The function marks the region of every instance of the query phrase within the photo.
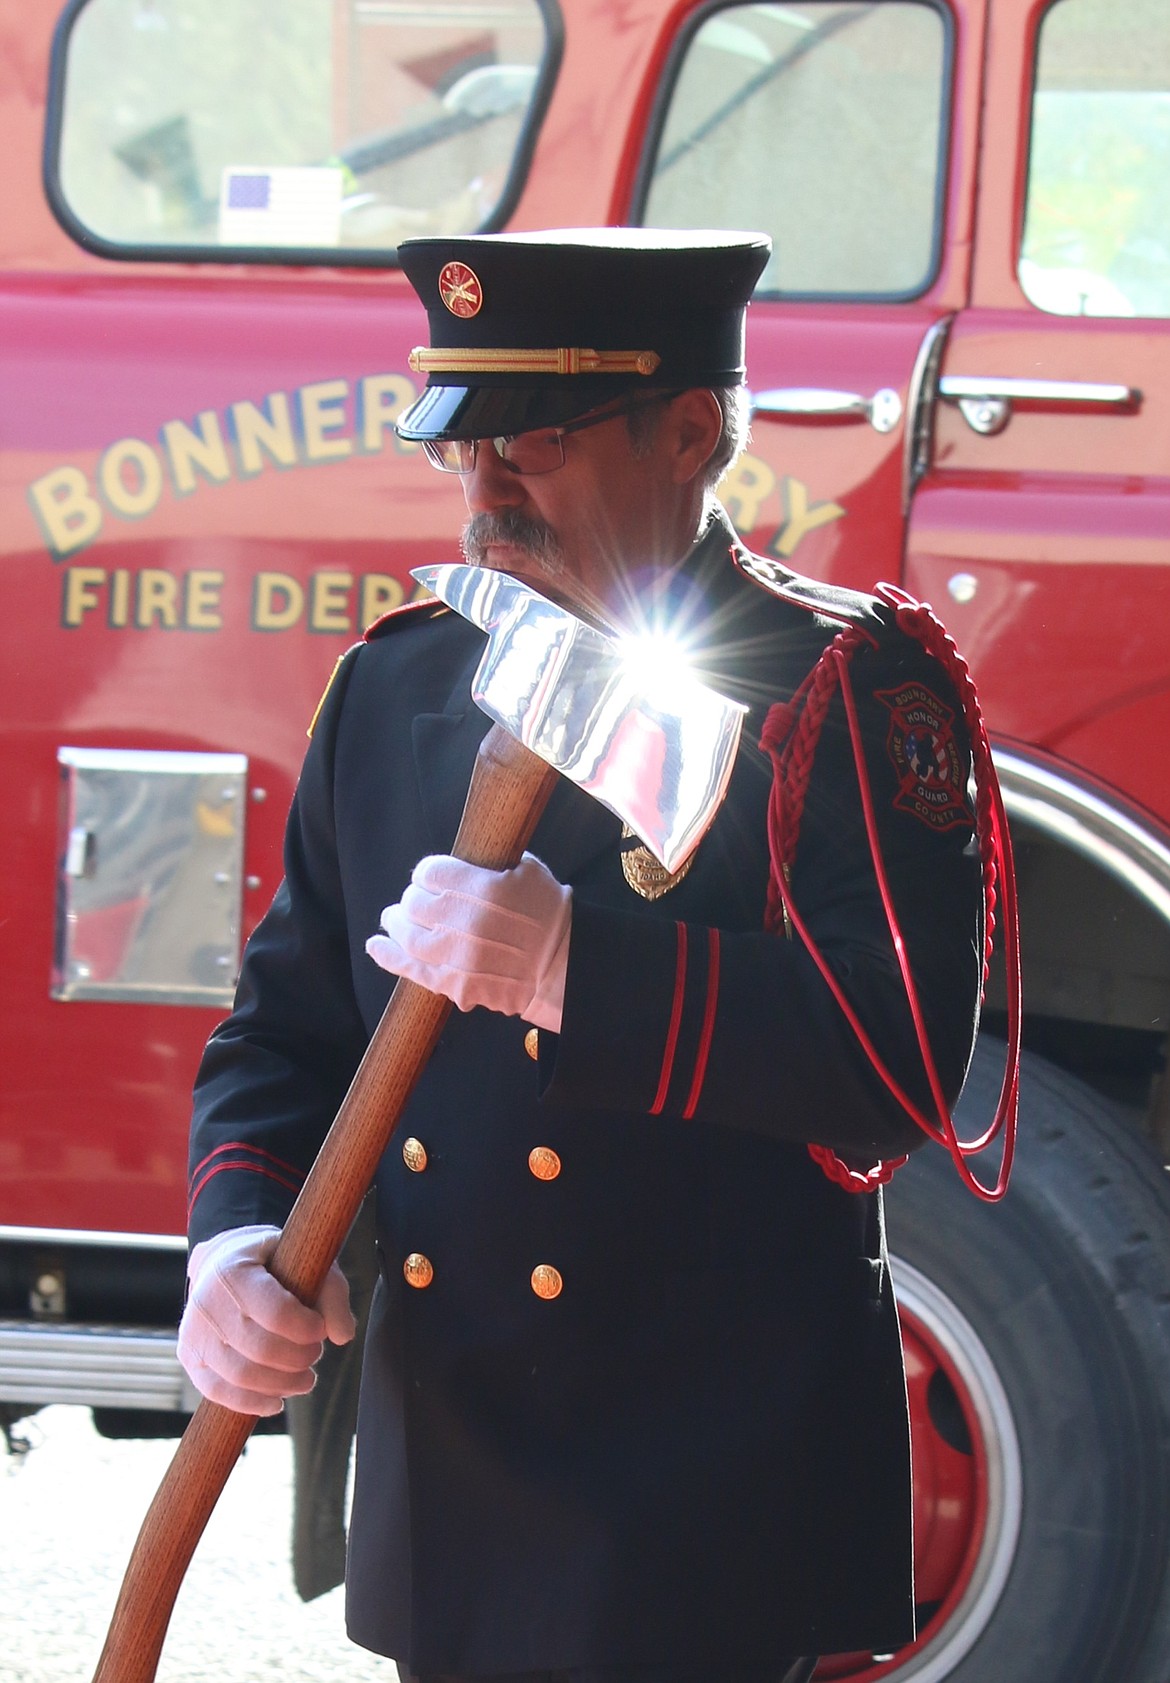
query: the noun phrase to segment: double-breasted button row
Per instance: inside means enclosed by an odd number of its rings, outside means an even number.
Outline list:
[[[552,1264],[541,1263],[533,1270],[530,1279],[531,1289],[542,1300],[552,1300],[559,1296],[563,1288],[563,1277]],[[422,1253],[412,1252],[406,1258],[403,1265],[404,1278],[411,1287],[421,1290],[430,1286],[434,1278],[434,1269],[430,1260]]]
[[[536,1146],[529,1152],[528,1165],[532,1174],[539,1180],[550,1181],[558,1177],[562,1167],[561,1159],[554,1149],[546,1146]],[[404,1141],[402,1150],[403,1161],[412,1173],[422,1173],[428,1166],[428,1157],[424,1144],[412,1135]]]
[[[528,1161],[529,1170],[536,1179],[546,1182],[556,1179],[561,1174],[562,1164],[558,1153],[549,1146],[536,1146],[529,1152]],[[552,1264],[541,1263],[532,1271],[530,1281],[533,1292],[544,1301],[558,1297],[563,1289],[563,1277]],[[426,1289],[434,1280],[434,1266],[423,1253],[411,1252],[403,1263],[404,1278],[414,1289]],[[422,1141],[410,1135],[403,1143],[402,1154],[405,1165],[413,1173],[422,1173],[428,1165],[428,1156]]]

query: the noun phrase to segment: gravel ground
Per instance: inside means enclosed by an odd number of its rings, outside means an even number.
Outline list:
[[[118,1590],[138,1528],[173,1453],[173,1441],[106,1441],[95,1432],[86,1409],[53,1406],[17,1428],[33,1445],[26,1455],[5,1457],[0,1439],[0,1683],[90,1683]],[[283,1435],[251,1440],[201,1540],[181,1591],[157,1675],[163,1683],[398,1683],[395,1665],[350,1644],[344,1633],[341,1589],[304,1605],[293,1588],[289,1561],[291,1449]]]

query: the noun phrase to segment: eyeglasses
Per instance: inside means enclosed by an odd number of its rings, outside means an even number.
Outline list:
[[[497,455],[510,470],[519,475],[532,476],[553,472],[564,465],[564,437],[618,417],[671,402],[678,393],[665,392],[653,395],[633,398],[602,412],[591,414],[557,427],[532,430],[518,434],[494,436],[489,439],[451,439],[422,441],[427,458],[439,471],[464,475],[473,472],[479,445],[490,443]]]

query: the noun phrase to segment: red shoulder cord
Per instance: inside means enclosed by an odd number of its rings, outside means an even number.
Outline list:
[[[851,624],[839,633],[789,703],[770,707],[759,746],[772,757],[774,776],[768,811],[768,838],[772,865],[764,926],[773,931],[796,931],[844,1014],[876,1073],[904,1110],[929,1137],[947,1149],[965,1186],[984,1201],[998,1201],[1006,1191],[1015,1148],[1021,1029],[1021,995],[1016,888],[1010,835],[986,730],[971,675],[954,642],[930,609],[892,585],[882,584],[875,593],[894,610],[897,625],[939,661],[955,683],[971,742],[976,798],[975,822],[982,866],[985,907],[984,987],[987,980],[998,903],[1003,925],[1007,988],[1007,1058],[995,1116],[986,1130],[973,1140],[960,1140],[942,1088],[885,869],[849,666],[858,648],[873,642],[866,632]],[[844,706],[872,861],[936,1114],[934,1118],[923,1114],[888,1070],[792,900],[790,879],[813,759],[829,705],[839,688]],[[850,1191],[866,1192],[889,1180],[906,1157],[880,1162],[864,1172],[851,1167],[831,1148],[810,1143],[809,1153],[829,1177]],[[977,1180],[967,1163],[1003,1132],[1000,1167],[993,1186]]]

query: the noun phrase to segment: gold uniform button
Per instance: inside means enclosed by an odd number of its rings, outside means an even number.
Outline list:
[[[539,1052],[539,1031],[536,1027],[532,1027],[526,1033],[524,1039],[524,1047],[529,1057],[534,1060],[538,1060]]]
[[[540,1181],[551,1181],[558,1177],[561,1172],[562,1164],[558,1154],[551,1148],[539,1146],[530,1151],[528,1163],[531,1173]]]
[[[551,1300],[559,1296],[563,1288],[562,1276],[556,1268],[547,1264],[541,1264],[534,1269],[531,1276],[532,1289],[537,1296],[545,1300]]]
[[[411,1253],[406,1259],[403,1266],[404,1277],[409,1285],[417,1289],[423,1289],[429,1286],[434,1276],[433,1264],[422,1253]]]
[[[404,1141],[402,1151],[404,1161],[408,1169],[416,1173],[421,1172],[426,1168],[428,1160],[425,1148],[420,1140],[412,1136]]]

